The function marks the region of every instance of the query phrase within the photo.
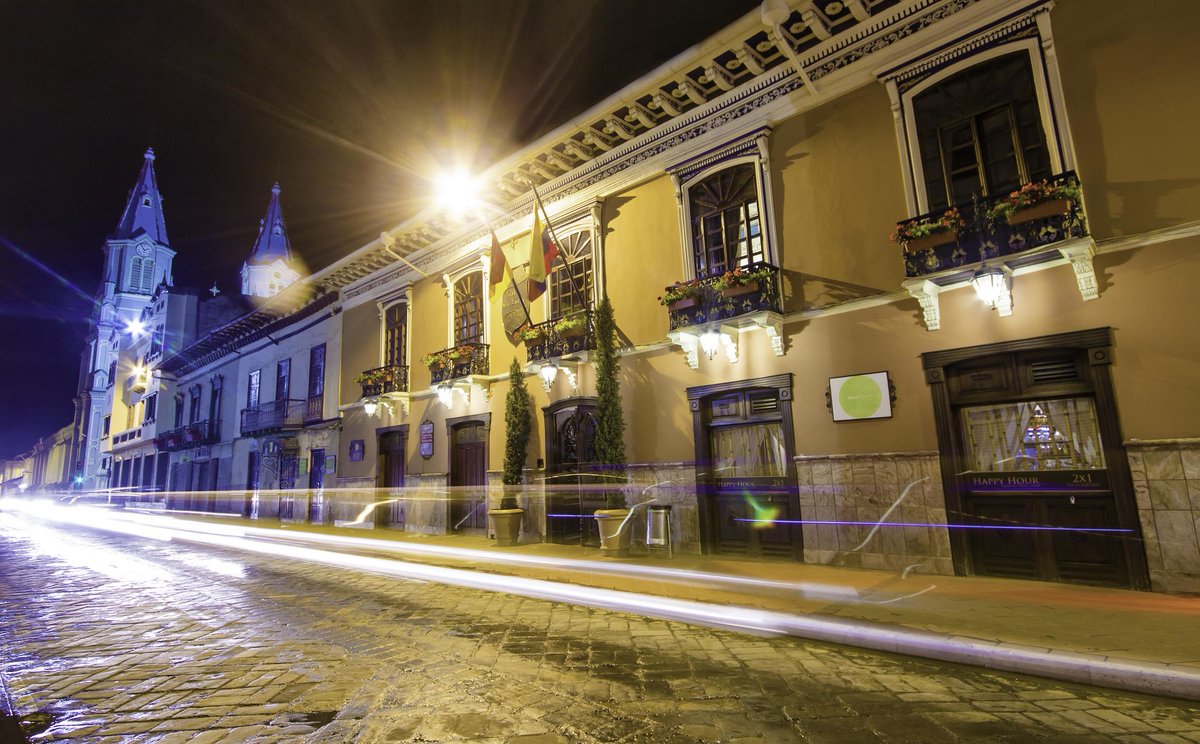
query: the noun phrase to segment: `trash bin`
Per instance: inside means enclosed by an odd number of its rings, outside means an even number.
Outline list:
[[[650,553],[665,552],[668,558],[672,555],[671,511],[672,505],[656,505],[648,506],[647,519],[646,546]]]

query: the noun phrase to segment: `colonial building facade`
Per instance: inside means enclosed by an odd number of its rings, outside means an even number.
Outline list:
[[[156,452],[170,451],[168,491],[215,490],[222,507],[249,515],[360,523],[426,533],[485,532],[503,454],[503,401],[514,356],[531,377],[537,412],[523,493],[522,541],[590,543],[596,400],[590,310],[605,296],[616,308],[626,431],[628,504],[670,504],[676,550],[846,565],[1200,592],[1200,429],[1200,356],[1191,327],[1200,276],[1200,154],[1190,130],[1187,40],[1160,32],[1163,17],[1186,27],[1200,20],[1200,8],[1189,2],[1159,3],[1152,11],[1108,0],[856,0],[794,4],[773,0],[485,172],[487,220],[458,221],[431,207],[281,293],[291,254],[275,191],[243,280],[246,294],[278,293],[262,306],[185,345],[159,365],[173,389],[175,429],[204,424],[169,441],[155,429]],[[527,300],[527,264],[543,248],[530,223],[541,202],[559,253],[543,295]],[[490,302],[492,228],[515,278]],[[143,309],[153,301],[159,274],[145,292],[113,278]],[[117,356],[111,347],[87,359],[93,377]],[[167,240],[144,229],[159,272]],[[110,313],[94,342],[112,341],[119,311]],[[117,404],[80,404],[92,419]],[[89,377],[88,402],[107,388]]]
[[[856,565],[1171,589],[1200,589],[1196,504],[1185,496],[1196,472],[1197,351],[1186,342],[1197,273],[1200,157],[1177,109],[1186,44],[1162,36],[1149,18],[1115,2],[863,1],[796,5],[770,3],[487,172],[499,210],[488,216],[513,263],[526,261],[536,186],[563,255],[545,296],[528,305],[533,327],[512,341],[525,316],[511,289],[503,306],[487,303],[489,235],[481,222],[461,227],[431,209],[312,277],[341,294],[343,422],[337,481],[344,487],[409,487],[383,520],[412,531],[482,529],[480,505],[502,456],[501,406],[512,356],[543,378],[526,492],[525,540],[587,541],[588,498],[555,477],[588,462],[595,398],[588,339],[563,322],[604,295],[612,300],[624,346],[622,361],[631,500],[672,503],[677,549]],[[1160,11],[1195,18],[1197,9],[1183,2]],[[1147,138],[1146,121],[1164,122]]]

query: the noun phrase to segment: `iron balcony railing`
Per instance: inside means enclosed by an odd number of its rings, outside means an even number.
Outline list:
[[[963,226],[958,231],[937,233],[910,242],[903,248],[906,276],[918,277],[1016,254],[1024,254],[1021,259],[1005,262],[1014,267],[1043,260],[1042,252],[1033,250],[1042,247],[1050,248],[1063,240],[1088,236],[1086,219],[1079,199],[1051,199],[1017,211],[1009,216],[992,216],[996,206],[1010,197],[1009,193],[995,196],[977,197],[970,203],[956,206]],[[1078,194],[1079,182],[1075,172],[1069,171],[1047,179],[1046,183],[1053,188],[1072,187]],[[946,210],[940,210],[897,223],[898,231],[912,224],[937,220],[945,215]]]
[[[175,428],[162,433],[155,437],[155,443],[158,450],[168,452],[188,449],[206,444],[213,444],[219,440],[220,422],[216,420],[203,420]]]
[[[306,424],[316,422],[323,420],[323,410],[324,398],[323,394],[309,397],[306,402],[305,415],[304,419]]]
[[[284,399],[267,402],[241,410],[241,436],[248,436],[286,429],[300,428],[304,425],[307,406],[307,400]]]
[[[466,377],[470,375],[489,375],[489,344],[471,342],[462,344],[439,352],[435,355],[443,361],[442,365],[435,364],[430,367],[432,384],[436,384],[446,381]],[[461,351],[451,359],[456,349]]]
[[[574,327],[559,329],[564,319],[555,319],[531,325],[523,331],[529,362],[542,362],[595,349],[595,341],[592,313],[588,313],[577,316],[580,323]]]
[[[391,393],[408,392],[408,367],[403,365],[386,365],[380,367],[364,371],[361,376],[362,398],[371,397]]]
[[[740,268],[743,273],[760,277],[751,281],[742,283],[728,282],[725,288],[717,288],[722,281],[723,273],[677,284],[690,291],[686,297],[667,306],[669,317],[669,330],[701,325],[765,311],[781,313],[782,305],[778,267],[763,262]]]

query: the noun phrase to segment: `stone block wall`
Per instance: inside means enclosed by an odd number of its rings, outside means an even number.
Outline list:
[[[831,523],[803,525],[804,562],[900,571],[917,563],[925,573],[953,574],[949,539],[947,521],[938,454],[935,450],[897,453],[805,455],[795,457],[802,519]],[[904,523],[924,526],[888,527],[886,523]],[[885,522],[872,532],[874,523]],[[911,483],[907,495],[900,498]]]
[[[688,554],[700,554],[699,508],[696,491],[695,466],[693,462],[634,463],[627,468],[629,483],[627,488],[626,503],[631,506],[652,500],[656,504],[668,504],[672,506],[671,519],[672,544],[674,552]],[[637,510],[632,550],[645,552],[646,515],[645,506]]]
[[[1172,439],[1168,440],[1132,440],[1125,443],[1146,550],[1152,589],[1159,591],[1200,593],[1200,463],[1200,439]]]

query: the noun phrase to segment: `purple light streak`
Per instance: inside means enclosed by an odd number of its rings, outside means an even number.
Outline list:
[[[1041,526],[1000,525],[952,524],[932,523],[901,523],[858,521],[793,520],[774,520],[743,518],[735,518],[734,521],[779,524],[839,525],[856,526],[905,527],[942,527],[956,529],[985,529],[1008,530],[1049,531],[1124,533],[1132,532],[1132,529],[1116,528],[1108,528]]]

